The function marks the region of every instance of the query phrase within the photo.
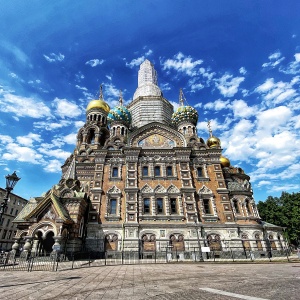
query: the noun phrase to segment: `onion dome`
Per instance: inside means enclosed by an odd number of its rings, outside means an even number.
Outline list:
[[[209,148],[213,148],[220,147],[221,144],[220,139],[214,136],[212,136],[207,140],[207,144]]]
[[[180,89],[180,99],[179,99],[181,106],[173,113],[172,118],[172,122],[177,125],[180,123],[185,121],[190,122],[195,125],[197,124],[198,118],[198,114],[197,110],[190,106],[184,106],[183,103],[183,96],[182,89]]]
[[[123,106],[123,100],[121,92],[120,91],[119,105],[110,110],[108,115],[107,118],[110,123],[115,122],[121,122],[128,126],[130,125],[131,121],[131,115],[127,108]]]
[[[206,143],[209,148],[219,148],[221,146],[221,142],[220,139],[215,136],[213,136],[210,123],[212,122],[210,121],[208,121],[208,125],[207,125],[209,130],[210,136],[207,141]]]
[[[220,157],[220,162],[223,168],[224,167],[229,167],[230,165],[230,160],[227,158],[223,156]]]
[[[103,100],[102,85],[100,88],[100,94],[99,99],[93,100],[90,101],[86,109],[87,112],[93,109],[100,109],[107,113],[109,113],[110,109],[109,105]]]

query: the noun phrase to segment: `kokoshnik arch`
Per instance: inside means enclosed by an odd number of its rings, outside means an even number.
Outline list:
[[[150,61],[146,60],[141,64],[138,74],[138,85],[131,103],[125,108],[120,94],[119,105],[112,109],[105,103],[101,87],[99,99],[90,101],[86,110],[86,122],[78,132],[76,148],[62,167],[62,177],[58,184],[52,187],[45,195],[31,199],[15,220],[18,227],[14,249],[18,249],[18,241],[23,237],[26,241],[24,251],[48,251],[54,249],[79,251],[83,248],[95,251],[114,251],[131,250],[141,252],[162,251],[169,247],[176,248],[177,252],[184,251],[200,246],[207,246],[219,250],[229,247],[245,247],[255,250],[267,249],[269,243],[273,250],[281,250],[285,245],[281,228],[262,221],[257,210],[248,176],[242,169],[231,166],[229,160],[222,156],[222,152],[220,139],[214,136],[210,127],[208,140],[198,137],[196,128],[198,113],[193,107],[184,105],[184,97],[180,90],[180,106],[175,112],[171,103],[163,95],[157,83],[157,73]]]

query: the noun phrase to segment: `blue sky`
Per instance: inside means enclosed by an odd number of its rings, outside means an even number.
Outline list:
[[[232,165],[241,167],[250,175],[256,201],[265,200],[268,195],[279,196],[282,191],[295,192],[300,191],[300,133],[300,1],[252,0],[202,1],[159,0],[147,1],[128,0],[76,1],[12,1],[0,0],[0,163],[1,187],[5,186],[4,176],[16,170],[21,179],[14,192],[26,198],[40,195],[58,182],[61,176],[60,166],[74,149],[77,131],[84,124],[86,107],[89,101],[99,96],[99,85],[103,83],[104,97],[111,107],[116,105],[120,88],[126,103],[130,102],[137,86],[137,74],[139,65],[146,57],[154,64],[158,74],[159,85],[167,99],[177,107],[179,90],[182,87],[188,104],[197,108],[199,115],[197,126],[199,137],[208,138],[207,122],[211,120],[213,133],[221,139],[224,155],[230,159]]]

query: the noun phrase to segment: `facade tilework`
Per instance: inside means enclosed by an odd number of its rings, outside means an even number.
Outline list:
[[[127,108],[132,118],[132,124],[112,117],[107,124],[107,112],[94,108],[86,113],[86,123],[78,132],[76,149],[62,167],[63,178],[55,189],[55,193],[69,213],[73,223],[69,224],[59,220],[54,208],[51,222],[36,208],[35,218],[28,220],[35,225],[35,231],[30,230],[26,222],[18,222],[18,237],[25,233],[32,239],[47,238],[49,232],[53,232],[54,245],[80,250],[83,246],[87,249],[95,251],[110,251],[133,250],[143,253],[171,248],[181,251],[201,246],[217,247],[219,249],[230,246],[236,247],[250,244],[254,249],[258,241],[268,247],[267,236],[272,236],[278,248],[283,247],[282,228],[267,225],[260,218],[253,197],[249,176],[241,169],[221,163],[222,150],[219,139],[211,135],[207,142],[197,135],[195,113],[190,119],[188,113],[183,114],[181,122],[173,122],[172,118],[173,106],[158,91],[156,73],[151,63],[147,60],[141,67],[136,97]],[[31,242],[31,246],[37,251],[38,242]],[[50,200],[47,209],[51,212],[53,205]],[[37,202],[44,200],[36,198]]]

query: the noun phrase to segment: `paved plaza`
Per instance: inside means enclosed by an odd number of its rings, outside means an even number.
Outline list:
[[[241,299],[255,300],[270,299],[300,299],[300,263],[230,264],[223,264],[201,263],[185,264],[180,264],[119,265],[85,268],[55,272],[45,271],[26,272],[22,271],[0,271],[0,299],[28,299],[33,300],[54,299],[59,300],[70,299],[74,300],[87,299],[128,299],[132,300],[143,299],[161,300],[168,299],[176,300],[185,299],[193,300],[200,299],[213,299],[218,300]]]

